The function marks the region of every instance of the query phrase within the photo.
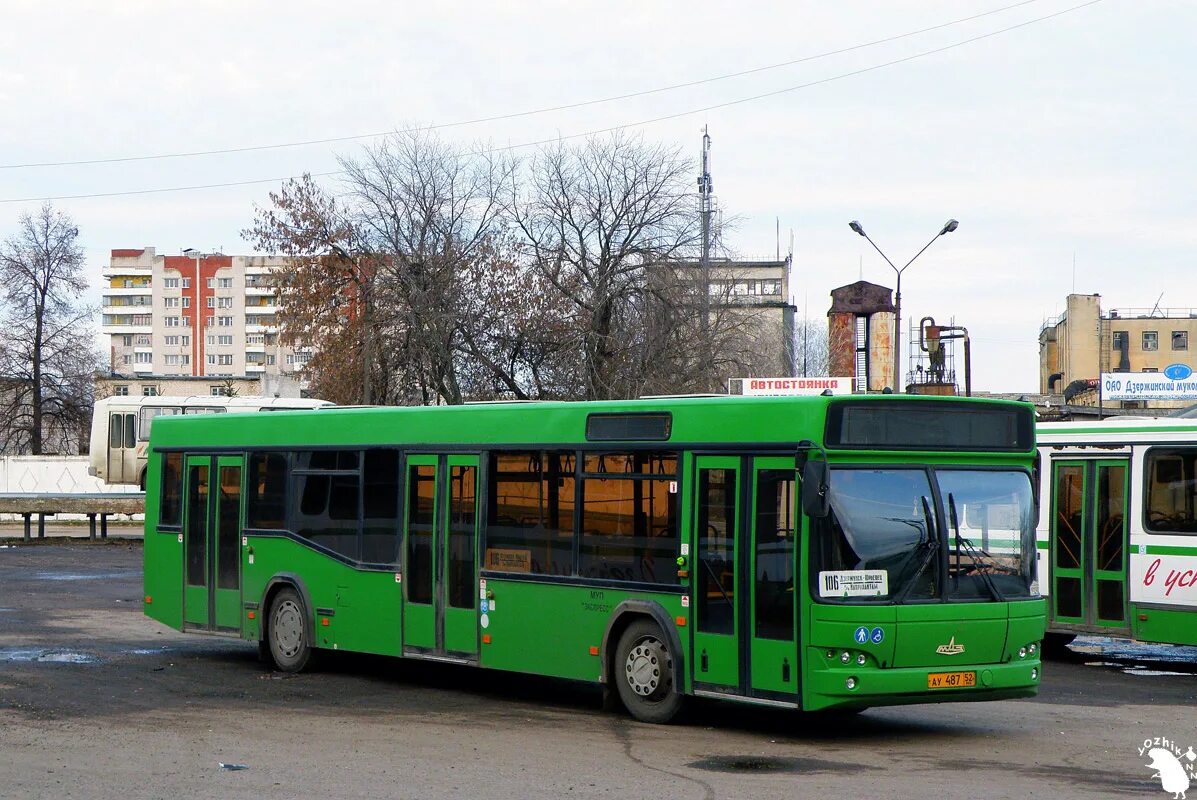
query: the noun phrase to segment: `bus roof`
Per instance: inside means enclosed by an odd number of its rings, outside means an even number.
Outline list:
[[[221,415],[162,417],[155,422],[151,436],[154,449],[240,448],[297,445],[393,446],[497,444],[535,446],[571,444],[618,447],[630,445],[676,447],[676,443],[712,445],[741,442],[780,443],[823,442],[828,408],[837,403],[935,403],[946,409],[978,406],[1030,409],[1029,404],[1003,400],[907,396],[843,395],[839,396],[785,397],[732,396],[580,402],[503,403],[429,407],[332,408],[315,413],[297,411],[278,418],[265,414],[248,425],[246,419]],[[595,414],[616,426],[631,425],[640,432],[627,436],[609,436],[591,428]],[[654,434],[652,416],[666,421]]]
[[[1036,425],[1037,438],[1040,445],[1058,443],[1097,441],[1129,442],[1188,434],[1197,434],[1197,419],[1168,417],[1158,418],[1139,418],[1111,417],[1106,419],[1080,422],[1060,422],[1040,423]]]
[[[309,398],[299,398],[251,396],[190,395],[186,396],[157,395],[145,396],[128,396],[116,395],[96,400],[95,407],[99,410],[115,406],[125,409],[140,408],[144,406],[161,407],[196,407],[225,408],[231,410],[240,408],[255,409],[267,407],[302,408],[316,408],[334,405],[327,401]]]

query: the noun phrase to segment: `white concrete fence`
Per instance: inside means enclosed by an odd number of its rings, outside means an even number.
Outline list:
[[[125,493],[138,491],[138,487],[129,485],[109,485],[88,474],[89,458],[85,456],[0,456],[0,493],[59,494],[90,493]],[[87,520],[86,514],[61,514],[53,518],[59,520]],[[20,514],[0,514],[0,521],[13,521],[22,519]],[[140,520],[144,516],[139,514],[133,518]]]

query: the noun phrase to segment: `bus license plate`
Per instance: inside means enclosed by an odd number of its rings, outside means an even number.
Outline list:
[[[976,673],[972,671],[933,673],[928,674],[927,684],[929,689],[955,688],[976,687]]]

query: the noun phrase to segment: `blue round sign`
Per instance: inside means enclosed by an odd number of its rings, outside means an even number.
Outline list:
[[[875,644],[880,644],[884,639],[884,630],[880,627],[874,627],[871,633],[871,641]]]
[[[864,626],[856,628],[854,636],[855,641],[859,644],[866,644],[869,640],[870,632],[868,628]]]
[[[1193,369],[1186,364],[1180,363],[1176,363],[1170,365],[1164,369],[1165,376],[1172,380],[1177,381],[1184,380],[1190,377],[1193,373]]]

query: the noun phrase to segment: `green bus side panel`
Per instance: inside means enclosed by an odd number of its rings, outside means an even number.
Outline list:
[[[183,564],[182,544],[177,541],[177,533],[159,533],[147,531],[144,542],[144,595],[152,600],[148,603],[143,602],[145,615],[178,630],[183,626],[182,614]]]
[[[751,685],[754,689],[796,694],[799,688],[798,681],[797,649],[793,641],[782,641],[757,638],[752,640],[751,677]]]
[[[435,620],[435,613],[433,604],[406,603],[403,623],[404,641],[405,646],[432,649],[436,646]]]
[[[475,654],[478,649],[478,623],[480,614],[477,608],[464,609],[447,607],[444,610],[445,621],[444,640],[444,650],[453,653],[462,653]]]
[[[244,566],[244,597],[247,602],[261,603],[268,582],[278,574],[295,575],[307,590],[313,607],[310,611],[314,614],[316,609],[334,609],[327,626],[316,620],[316,646],[387,655],[400,655],[401,611],[400,584],[395,582],[394,573],[358,570],[285,537],[249,535],[247,544],[253,549],[254,563],[249,565],[247,555]],[[256,636],[258,629],[246,627],[243,636]],[[264,619],[269,613],[269,608],[263,607],[259,613]]]
[[[216,589],[215,594],[215,626],[223,628],[241,628],[242,615],[241,610],[241,593],[239,589]]]
[[[626,599],[636,598],[659,602],[671,619],[685,614],[680,607],[681,595],[534,583],[487,578],[487,589],[494,594],[494,608],[488,612],[480,660],[483,667],[593,682],[599,681],[601,666],[599,656],[590,654],[590,648],[600,648],[607,625],[616,607]],[[686,637],[684,628],[676,628],[684,650]],[[612,640],[608,645],[613,652],[618,643]]]
[[[1197,625],[1194,621],[1194,610],[1190,608],[1179,608],[1175,610],[1168,610],[1155,607],[1143,608],[1131,604],[1131,616],[1133,627],[1133,638],[1140,641],[1187,645],[1197,645]]]
[[[699,633],[695,631],[694,640],[693,679],[698,682],[733,687],[739,687],[739,649],[736,636],[729,634]]]

